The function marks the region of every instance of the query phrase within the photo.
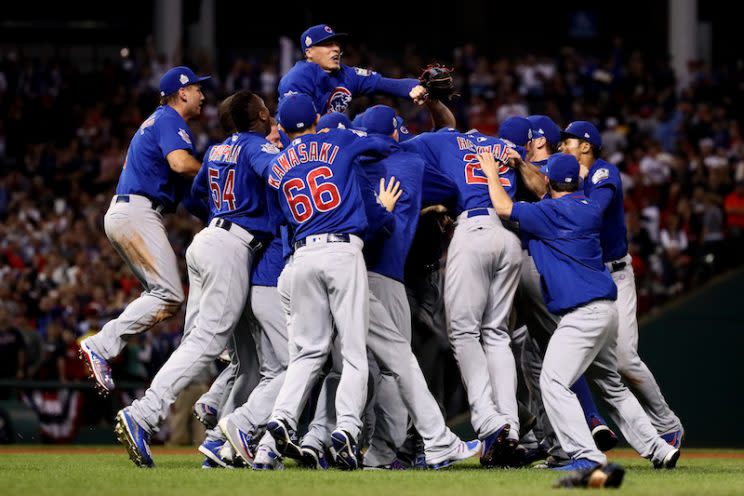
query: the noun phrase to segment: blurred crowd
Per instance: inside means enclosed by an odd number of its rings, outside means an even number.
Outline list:
[[[553,54],[498,57],[482,54],[474,44],[458,47],[446,62],[455,66],[460,97],[450,103],[461,129],[477,128],[486,134],[496,134],[500,122],[512,115],[547,114],[562,127],[574,119],[595,121],[602,131],[604,158],[616,164],[623,173],[628,228],[638,287],[640,313],[645,313],[739,261],[732,255],[741,249],[744,232],[744,146],[741,123],[744,112],[744,65],[714,67],[691,61],[688,73],[678,81],[666,59],[649,59],[625,48],[618,39],[602,56],[585,55],[568,46]],[[169,67],[149,50],[141,50],[121,59],[102,61],[94,72],[80,72],[72,60],[27,58],[18,53],[0,53],[0,217],[0,378],[78,380],[85,375],[77,359],[77,338],[98,329],[140,291],[139,284],[106,239],[102,222],[133,132],[158,104],[157,80]],[[221,138],[216,105],[228,93],[245,87],[261,94],[273,109],[279,77],[278,53],[259,58],[238,58],[220,72],[204,66],[196,68],[214,75],[200,120],[191,123],[198,154]],[[148,381],[178,343],[183,320],[182,315],[133,340],[114,366],[117,380]],[[344,55],[345,64],[369,67],[391,77],[415,77],[428,61],[409,46],[395,56],[383,56],[363,46],[349,46]],[[197,220],[182,212],[167,217],[167,228],[176,253],[182,255],[200,226]],[[408,102],[386,102],[396,104],[413,132],[428,131],[428,115]],[[351,104],[351,117],[372,102],[360,97]]]

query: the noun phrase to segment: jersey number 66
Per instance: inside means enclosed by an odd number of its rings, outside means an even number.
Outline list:
[[[315,211],[325,212],[335,209],[340,203],[340,195],[337,186],[332,182],[325,182],[319,183],[320,179],[328,180],[334,175],[329,167],[322,166],[314,169],[307,174],[306,179],[294,178],[287,180],[282,187],[283,191],[295,222],[302,224],[312,217]],[[308,190],[309,195],[301,193]]]

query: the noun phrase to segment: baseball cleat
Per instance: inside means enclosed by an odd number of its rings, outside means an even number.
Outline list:
[[[329,468],[330,466],[324,454],[313,447],[309,446],[301,446],[302,457],[299,461],[299,466],[305,468],[319,470],[324,470]]]
[[[605,466],[601,466],[591,469],[581,470],[574,474],[561,478],[554,484],[553,488],[619,488],[624,478],[625,470],[619,465],[611,463]]]
[[[654,469],[675,469],[677,462],[681,455],[681,450],[674,448],[668,452],[661,462],[654,462]]]
[[[684,436],[684,428],[679,430],[675,431],[662,435],[661,438],[668,444],[677,449],[681,447],[682,440]]]
[[[571,463],[571,459],[567,458],[558,457],[553,455],[549,455],[545,460],[532,466],[533,468],[540,469],[553,469],[565,466]]]
[[[211,458],[206,457],[203,462],[201,466],[202,469],[211,469],[220,468],[220,466],[210,459]]]
[[[618,444],[618,439],[615,433],[605,424],[601,422],[601,420],[596,417],[591,417],[590,426],[591,434],[598,449],[603,452],[613,449]]]
[[[205,403],[197,402],[194,406],[193,413],[194,417],[208,429],[212,429],[217,426],[218,418],[218,410]]]
[[[220,457],[220,452],[225,443],[225,442],[217,440],[212,441],[206,440],[199,446],[198,451],[206,456],[207,460],[211,461],[213,465],[224,468],[232,468]]]
[[[337,454],[336,457],[337,468],[344,470],[356,470],[360,465],[359,447],[353,437],[345,431],[340,429],[335,429],[331,435],[333,446]]]
[[[283,470],[284,466],[281,460],[281,456],[268,446],[264,445],[260,445],[258,449],[252,466],[254,470]]]
[[[482,440],[482,452],[480,458],[481,465],[485,467],[493,467],[497,463],[503,459],[505,455],[510,454],[516,447],[516,443],[511,444],[513,440],[507,439],[511,428],[509,424],[505,424],[494,432]]]
[[[126,447],[130,459],[139,467],[153,467],[154,463],[152,457],[149,446],[150,434],[135,421],[128,411],[128,407],[118,412],[116,418],[115,432],[120,443]]]
[[[218,426],[221,431],[239,459],[249,466],[254,462],[254,453],[250,450],[251,435],[241,430],[232,422],[229,417],[224,417],[218,422]],[[233,457],[233,463],[235,463],[235,457]]]
[[[392,470],[396,471],[403,470],[407,470],[411,469],[411,466],[397,457],[394,461],[389,464],[374,466],[364,465],[363,470],[371,471],[378,470]]]
[[[593,470],[602,466],[603,465],[599,463],[585,458],[577,458],[579,459],[574,459],[569,463],[565,465],[551,468],[552,470],[559,471],[574,471]]]
[[[428,469],[437,470],[448,467],[457,462],[471,457],[478,456],[481,452],[483,447],[481,441],[477,440],[476,440],[466,442],[461,440],[456,451],[448,458],[437,463],[432,464],[428,464]]]
[[[105,396],[116,387],[112,378],[111,369],[107,361],[102,357],[91,349],[87,343],[88,337],[80,342],[80,350],[79,354],[80,358],[86,365],[90,374],[90,378],[94,380],[99,393]]]
[[[295,443],[292,438],[293,433],[284,419],[272,418],[268,423],[266,427],[271,436],[274,438],[279,454],[298,460],[302,459],[303,454],[300,446]]]

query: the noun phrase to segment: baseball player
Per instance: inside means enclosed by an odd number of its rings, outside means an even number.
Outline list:
[[[405,440],[408,412],[423,439],[426,462],[429,468],[439,469],[478,454],[481,447],[479,441],[463,442],[449,430],[428,387],[410,347],[410,315],[405,288],[402,283],[404,262],[415,231],[421,204],[421,188],[425,164],[417,155],[401,151],[397,144],[397,124],[395,111],[390,107],[379,105],[366,110],[363,125],[370,135],[389,143],[394,152],[382,159],[362,157],[360,164],[365,174],[380,185],[380,200],[394,216],[392,226],[382,230],[386,235],[365,238],[364,255],[368,262],[370,325],[367,345],[382,373],[392,380],[393,391],[380,388],[377,393],[380,409],[372,443],[364,457],[365,468],[404,468],[395,464],[396,449]],[[316,459],[323,451],[322,426],[318,426],[319,434],[312,428],[303,440],[303,452],[312,451],[312,459]],[[405,189],[388,188],[384,185],[386,178],[390,178],[388,184],[397,178]],[[321,392],[319,407],[323,410],[328,402]],[[332,394],[333,385],[326,380],[325,394]],[[370,219],[376,216],[368,205],[367,212]]]
[[[316,134],[317,112],[311,98],[306,95],[290,95],[283,100],[279,109],[279,123],[293,142],[262,174],[269,186],[275,190],[282,213],[293,230],[295,252],[290,273],[291,292],[289,328],[290,360],[283,385],[277,397],[268,429],[282,454],[302,456],[301,449],[290,440],[291,432],[296,429],[298,416],[330,350],[334,323],[340,338],[343,368],[336,398],[337,428],[332,435],[334,447],[341,458],[351,461],[356,458],[358,437],[362,426],[360,417],[366,397],[368,369],[366,351],[366,333],[369,323],[366,270],[361,250],[367,222],[352,165],[354,159],[361,154],[373,152],[387,153],[390,146],[375,140],[357,140],[353,132],[338,129]]]
[[[176,257],[170,244],[163,223],[163,214],[174,211],[181,198],[185,177],[193,177],[198,172],[200,164],[193,156],[193,139],[186,121],[199,116],[204,98],[200,84],[210,76],[198,77],[190,68],[179,66],[168,70],[160,80],[161,105],[140,126],[131,141],[115,194],[104,218],[104,228],[107,236],[120,255],[144,287],[143,293],[126,307],[119,317],[107,323],[99,333],[81,341],[81,354],[92,372],[92,376],[103,393],[108,393],[115,387],[108,362],[123,350],[126,337],[146,331],[158,323],[174,315],[184,300],[184,294],[177,267]]]
[[[499,181],[499,164],[490,153],[478,156],[487,178],[490,197],[499,216],[518,222],[522,233],[528,237],[528,248],[542,277],[544,297],[549,310],[561,319],[547,347],[540,380],[544,405],[564,451],[572,458],[572,462],[555,470],[581,470],[606,465],[608,459],[596,446],[583,417],[581,407],[570,387],[585,370],[600,387],[610,407],[611,415],[633,448],[659,468],[674,468],[681,453],[659,437],[638,401],[623,384],[617,371],[615,351],[618,330],[618,314],[616,305],[617,289],[608,270],[602,261],[603,253],[600,241],[600,232],[604,225],[602,209],[579,190],[579,162],[570,154],[555,154],[548,159],[546,182],[550,198],[536,203],[513,202]]]
[[[386,78],[373,71],[341,64],[342,51],[339,42],[347,34],[335,32],[329,25],[322,24],[308,28],[301,36],[300,43],[306,59],[298,62],[281,80],[278,89],[280,102],[288,96],[299,93],[307,94],[311,97],[320,114],[331,112],[345,112],[354,96],[381,94],[410,99],[419,104],[423,104],[426,92],[417,79],[396,79]]]
[[[195,191],[210,190],[212,217],[209,226],[195,236],[186,254],[190,286],[187,314],[193,313],[193,325],[181,343],[156,375],[145,395],[117,414],[116,431],[119,439],[126,447],[133,462],[139,466],[153,466],[153,461],[148,446],[150,435],[157,430],[181,390],[224,350],[244,310],[248,293],[252,261],[262,245],[273,237],[274,227],[268,210],[265,185],[253,168],[263,166],[275,158],[279,150],[264,138],[270,131],[270,115],[262,100],[247,90],[234,95],[231,105],[231,115],[237,131],[220,145],[211,148],[193,185]]]
[[[419,153],[428,163],[437,167],[456,184],[458,191],[456,211],[457,221],[454,235],[448,251],[445,279],[445,308],[447,313],[450,342],[460,369],[471,409],[471,422],[484,446],[481,461],[483,465],[502,464],[516,445],[519,429],[516,395],[517,380],[515,362],[511,349],[507,322],[518,280],[521,260],[519,239],[504,227],[491,208],[486,179],[481,170],[477,158],[478,150],[494,152],[500,160],[507,161],[510,145],[503,141],[486,144],[487,138],[473,136],[448,128],[432,133],[424,133],[402,144],[403,149]],[[514,186],[508,177],[502,177],[506,187],[513,192]],[[504,166],[501,171],[509,173],[508,167]]]
[[[595,202],[603,212],[601,239],[603,258],[618,288],[618,309],[620,317],[617,345],[618,369],[625,382],[641,403],[658,433],[671,445],[678,448],[681,444],[684,431],[680,421],[667,404],[652,373],[638,355],[638,326],[636,314],[637,303],[634,274],[628,249],[627,234],[625,225],[623,191],[619,171],[614,165],[598,158],[601,145],[601,136],[594,124],[584,121],[574,121],[561,134],[561,151],[574,155],[581,165],[581,175],[584,180],[584,194]]]

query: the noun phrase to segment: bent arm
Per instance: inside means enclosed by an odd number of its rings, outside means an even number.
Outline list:
[[[188,176],[193,177],[197,174],[202,164],[197,160],[185,149],[179,149],[171,152],[165,157],[171,169],[172,170],[177,173]]]

